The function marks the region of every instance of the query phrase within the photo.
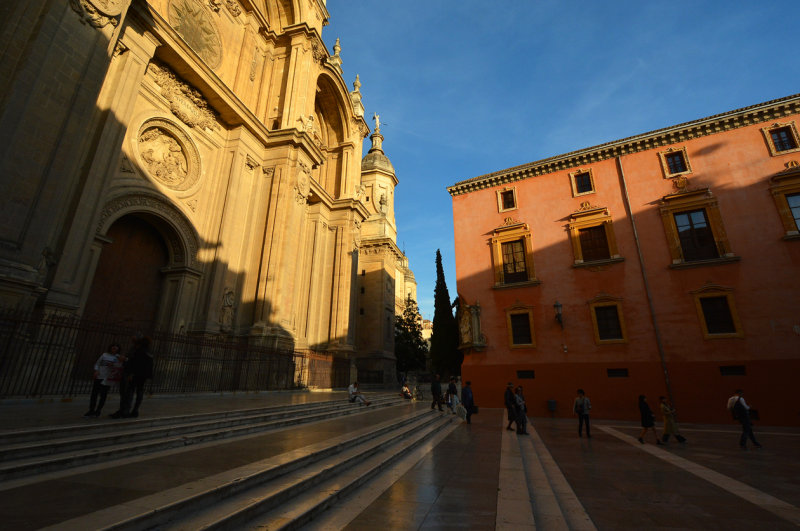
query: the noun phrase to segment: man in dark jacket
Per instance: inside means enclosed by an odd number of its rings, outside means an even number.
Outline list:
[[[149,353],[150,339],[138,332],[134,339],[134,346],[127,360],[124,364],[122,379],[120,383],[120,409],[110,416],[114,418],[138,417],[138,411],[143,399],[145,381],[153,377],[153,360]],[[134,392],[136,393],[136,400],[132,411],[130,408]]]
[[[431,409],[434,409],[435,406],[438,406],[439,411],[443,411],[442,404],[442,390],[440,380],[440,375],[436,374],[431,384],[431,392],[433,396],[433,400],[431,405]]]
[[[513,388],[513,382],[508,382],[505,392],[504,397],[504,402],[506,409],[507,407],[508,424],[506,429],[510,431],[514,431],[514,428],[511,427],[515,421],[516,417],[516,400]]]
[[[462,388],[462,403],[466,411],[466,420],[467,424],[471,424],[471,417],[475,409],[475,406],[473,394],[471,387],[471,381],[467,381],[464,388]]]

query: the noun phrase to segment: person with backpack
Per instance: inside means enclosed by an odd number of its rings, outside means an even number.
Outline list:
[[[750,416],[750,411],[751,407],[747,404],[743,396],[743,390],[737,389],[734,395],[729,398],[727,406],[734,419],[741,423],[742,427],[742,431],[739,444],[742,450],[747,450],[747,441],[748,437],[756,448],[762,448],[762,446],[756,439],[753,432]]]
[[[589,399],[585,394],[584,389],[577,389],[577,396],[574,401],[573,406],[573,411],[578,417],[579,422],[578,429],[579,437],[582,437],[582,429],[585,422],[586,432],[587,438],[591,438],[590,429],[590,424],[589,415],[591,407],[591,403]]]

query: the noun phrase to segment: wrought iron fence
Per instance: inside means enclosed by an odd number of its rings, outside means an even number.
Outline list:
[[[73,315],[52,313],[45,315],[0,309],[0,397],[74,396],[89,393],[91,389],[94,363],[111,343],[120,343],[125,354],[137,329],[79,319]],[[317,374],[309,375],[310,364],[305,354],[291,350],[280,350],[248,344],[245,338],[213,337],[155,332],[152,336],[151,350],[154,360],[154,377],[147,385],[147,392],[154,393],[224,392],[294,389],[308,385],[309,380],[334,381],[339,368],[332,362],[315,364]]]

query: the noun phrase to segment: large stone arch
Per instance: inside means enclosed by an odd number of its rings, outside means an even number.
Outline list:
[[[101,237],[105,235],[113,223],[124,215],[135,214],[147,218],[159,232],[167,243],[170,256],[170,266],[179,267],[198,268],[197,255],[199,247],[198,237],[194,228],[189,220],[175,207],[169,202],[163,198],[153,194],[140,192],[120,196],[110,199],[102,209],[96,229],[96,235]]]
[[[118,221],[132,217],[142,221],[159,234],[163,242],[168,256],[167,264],[160,269],[160,287],[158,295],[157,313],[154,320],[154,329],[175,332],[188,329],[195,320],[195,302],[202,274],[201,265],[198,261],[199,238],[192,224],[177,208],[164,198],[148,192],[134,192],[112,198],[103,207],[95,231],[95,248],[97,257],[101,258],[104,246],[114,243],[107,237],[110,228]],[[94,290],[95,277],[89,289]]]
[[[338,198],[344,194],[343,183],[345,171],[345,151],[353,145],[348,141],[351,135],[351,125],[347,108],[349,96],[336,80],[324,74],[319,76],[317,83],[314,110],[315,118],[318,129],[320,147],[325,155],[325,160],[315,172],[315,178],[331,197]]]
[[[271,27],[274,31],[281,32],[286,27],[296,23],[299,10],[298,2],[295,0],[266,0],[266,6],[268,21]]]

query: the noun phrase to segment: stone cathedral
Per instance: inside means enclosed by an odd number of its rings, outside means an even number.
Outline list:
[[[87,319],[173,333],[221,335],[349,362],[349,376],[394,383],[393,320],[408,295],[416,299],[416,284],[403,252],[397,247],[394,205],[395,171],[383,151],[379,117],[376,113],[369,153],[362,158],[362,143],[371,134],[357,75],[350,90],[344,80],[338,39],[332,55],[320,37],[330,15],[324,0],[9,0],[0,9],[0,305],[26,310],[71,312]]]

